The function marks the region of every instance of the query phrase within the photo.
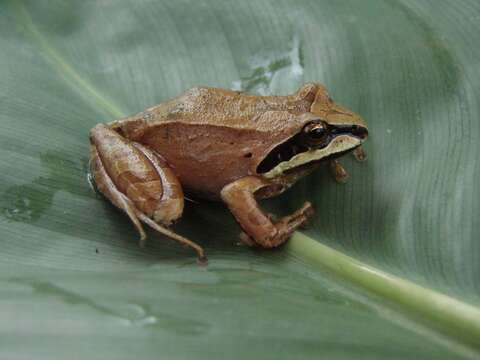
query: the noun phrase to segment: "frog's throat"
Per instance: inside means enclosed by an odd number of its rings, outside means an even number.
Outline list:
[[[326,147],[319,149],[314,149],[300,153],[288,160],[280,163],[269,171],[261,175],[269,179],[281,176],[285,171],[290,170],[311,162],[318,161],[324,158],[350,150],[360,145],[362,141],[358,138],[346,135],[341,135],[334,138]]]

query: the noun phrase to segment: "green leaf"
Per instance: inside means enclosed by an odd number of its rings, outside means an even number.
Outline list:
[[[480,5],[474,0],[455,2],[426,0],[256,1],[17,1],[3,1],[0,16],[0,358],[24,359],[239,358],[286,359],[325,358],[334,359],[477,358],[480,346],[480,232],[479,151],[480,73],[479,69]],[[310,80],[326,84],[334,99],[366,118],[371,135],[365,147],[370,159],[360,164],[347,157],[342,161],[352,177],[347,185],[336,185],[324,168],[302,181],[285,194],[264,204],[270,210],[283,215],[310,199],[317,210],[309,229],[296,235],[288,245],[275,251],[256,251],[237,245],[239,229],[222,204],[189,203],[177,231],[204,245],[210,260],[207,268],[196,264],[195,253],[151,232],[146,248],[138,248],[138,236],[126,216],[94,192],[88,181],[88,131],[93,125],[141,111],[197,85],[237,88],[260,94],[286,94]]]

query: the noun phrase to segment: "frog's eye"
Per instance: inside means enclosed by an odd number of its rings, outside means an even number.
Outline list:
[[[326,134],[327,130],[323,127],[316,127],[308,131],[309,136],[313,139],[319,139],[323,138]]]
[[[306,136],[306,139],[309,144],[316,146],[324,144],[327,141],[329,133],[328,128],[326,123],[322,121],[317,122],[313,122],[308,124],[304,127],[303,132]]]

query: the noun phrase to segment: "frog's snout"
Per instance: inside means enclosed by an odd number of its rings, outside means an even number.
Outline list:
[[[333,104],[330,110],[327,114],[326,119],[328,123],[334,125],[350,127],[351,134],[356,137],[360,139],[362,142],[366,140],[368,136],[368,130],[367,125],[363,118],[359,115],[348,109],[342,106],[337,104]]]
[[[362,142],[366,140],[368,136],[368,130],[365,126],[361,125],[355,125],[352,130],[352,135],[353,135],[361,139]]]

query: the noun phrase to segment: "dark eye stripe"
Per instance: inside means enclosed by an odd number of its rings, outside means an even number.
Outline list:
[[[334,135],[347,134],[351,134],[360,138],[366,138],[368,135],[368,130],[365,128],[361,126],[355,125],[331,125],[330,124],[329,129],[330,134]]]

